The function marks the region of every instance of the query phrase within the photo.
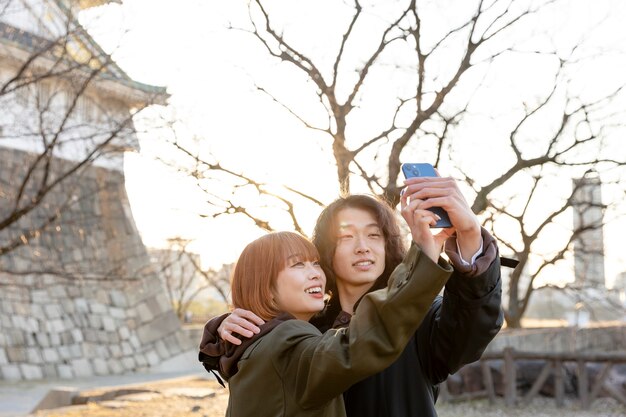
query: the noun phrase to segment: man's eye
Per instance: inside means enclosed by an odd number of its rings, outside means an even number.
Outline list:
[[[378,238],[382,236],[381,235],[380,233],[370,233],[370,237]]]
[[[352,238],[352,235],[341,235],[340,234],[339,239],[347,239]]]

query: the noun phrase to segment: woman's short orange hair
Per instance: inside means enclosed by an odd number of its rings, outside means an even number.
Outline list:
[[[292,256],[297,256],[304,260],[319,260],[319,255],[317,250],[311,242],[299,234],[292,232],[274,232],[263,236],[249,243],[242,252],[234,269],[231,282],[231,289],[233,306],[251,311],[263,319],[268,320],[275,317],[281,312],[273,300],[275,292],[275,285],[277,276],[287,265],[287,259]]]

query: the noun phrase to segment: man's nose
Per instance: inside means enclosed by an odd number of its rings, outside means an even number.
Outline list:
[[[357,237],[356,242],[356,248],[355,248],[357,253],[368,253],[370,250],[365,238],[363,237]]]

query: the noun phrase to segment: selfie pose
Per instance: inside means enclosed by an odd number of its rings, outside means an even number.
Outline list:
[[[354,315],[348,326],[322,334],[308,320],[323,309],[326,277],[319,263],[319,255],[314,245],[301,236],[291,232],[272,233],[255,240],[244,249],[234,269],[231,285],[233,306],[248,310],[265,320],[255,336],[237,345],[217,341],[211,321],[207,325],[200,348],[200,361],[210,368],[215,367],[228,382],[230,392],[227,416],[345,416],[345,408],[341,394],[351,385],[369,375],[384,369],[398,357],[428,311],[430,306],[452,272],[450,265],[438,256],[442,244],[429,233],[429,225],[436,222],[435,215],[425,210],[416,209],[411,207],[414,219],[412,229],[415,241],[402,264],[391,274],[387,288],[369,293],[361,299],[358,313]]]
[[[480,228],[478,220],[461,194],[455,181],[450,178],[409,178],[402,199],[402,214],[410,227],[415,218],[409,207],[424,209],[439,207],[445,211],[453,228],[434,229],[438,243],[445,239],[445,249],[454,269],[443,294],[434,300],[425,318],[398,359],[386,369],[351,386],[344,393],[346,414],[351,417],[371,417],[436,416],[435,405],[438,394],[438,385],[462,366],[478,359],[502,326],[500,264],[496,242],[486,230]],[[364,295],[385,286],[393,270],[400,262],[405,252],[402,237],[393,212],[386,204],[368,196],[355,195],[335,200],[321,214],[316,225],[313,240],[321,255],[321,265],[328,278],[328,288],[332,294],[324,311],[310,321],[322,331],[341,328],[349,324]],[[231,314],[219,317],[210,322],[216,336],[234,345],[259,332],[259,326],[265,321],[251,312],[237,307]]]

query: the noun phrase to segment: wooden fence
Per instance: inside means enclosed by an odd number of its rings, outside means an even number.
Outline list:
[[[485,353],[479,362],[485,389],[481,391],[464,393],[459,395],[450,395],[445,384],[441,384],[441,395],[443,401],[459,401],[484,397],[488,398],[490,403],[495,403],[496,393],[491,369],[488,362],[492,360],[502,360],[504,365],[502,374],[504,391],[504,402],[507,407],[513,407],[519,404],[526,404],[535,397],[546,382],[550,375],[554,375],[554,383],[555,401],[558,408],[564,405],[565,389],[565,373],[564,364],[568,362],[575,363],[578,381],[578,398],[582,409],[589,409],[602,389],[617,401],[626,406],[626,394],[620,389],[605,383],[613,365],[620,363],[626,363],[626,353],[575,353],[529,352],[517,351],[512,348],[506,348],[501,352],[493,352]],[[540,360],[545,362],[544,366],[528,392],[522,397],[518,395],[517,382],[517,371],[516,360]],[[594,383],[591,387],[588,372],[587,363],[601,363],[602,367]]]

